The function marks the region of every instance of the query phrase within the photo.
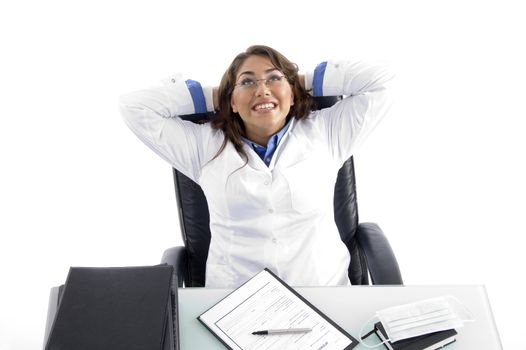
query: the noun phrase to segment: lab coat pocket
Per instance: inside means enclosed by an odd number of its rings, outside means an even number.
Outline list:
[[[311,160],[305,160],[288,168],[281,170],[288,184],[290,194],[291,208],[301,213],[306,213],[324,209],[332,202],[334,191],[334,177],[332,167],[322,162],[314,162]]]

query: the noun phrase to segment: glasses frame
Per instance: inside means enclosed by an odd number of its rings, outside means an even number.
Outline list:
[[[243,85],[243,83],[242,82],[233,84],[235,89],[236,87],[241,91],[249,91],[252,89],[256,90],[259,85],[259,81],[264,81],[265,86],[270,89],[269,81],[272,79],[278,78],[280,79],[275,82],[281,82],[284,77],[287,82],[288,82],[288,77],[285,75],[278,75],[270,77],[259,79],[251,79],[256,83],[253,85]]]

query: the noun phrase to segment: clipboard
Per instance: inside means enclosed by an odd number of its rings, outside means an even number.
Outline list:
[[[357,340],[267,268],[265,268],[231,293],[196,318],[219,340],[229,349],[234,350],[282,349],[293,350],[321,349],[326,350],[349,350],[360,344]],[[310,332],[302,333],[255,335],[251,333],[264,329],[278,329],[300,328],[311,328]]]

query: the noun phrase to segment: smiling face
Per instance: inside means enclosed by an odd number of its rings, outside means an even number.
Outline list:
[[[243,121],[247,138],[261,145],[266,146],[269,138],[284,126],[291,107],[294,103],[294,96],[290,85],[283,73],[278,70],[267,57],[254,55],[247,57],[236,73],[236,84],[231,97],[231,107],[234,113],[238,113]]]

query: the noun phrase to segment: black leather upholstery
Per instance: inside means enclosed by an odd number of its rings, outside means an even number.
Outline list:
[[[402,278],[396,258],[392,249],[388,241],[383,232],[377,224],[373,223],[361,223],[356,233],[356,244],[363,253],[362,257],[364,258],[365,262],[364,266],[367,266],[373,284],[402,284]]]
[[[343,241],[348,248],[351,255],[351,263],[349,267],[349,277],[352,284],[369,284],[369,273],[374,284],[403,284],[397,261],[385,236],[377,224],[359,224],[353,158],[347,160],[339,171],[334,194],[335,221]],[[177,247],[166,250],[161,261],[175,266],[179,275],[179,285],[183,282],[185,286],[205,286],[205,268],[210,240],[209,217],[208,205],[201,189],[197,184],[175,169],[173,169],[176,193],[178,204],[181,229],[184,247]],[[317,99],[318,108],[324,108],[333,104],[340,98],[337,97],[326,97]],[[197,122],[204,117],[206,119],[207,115],[195,116],[184,118]]]
[[[184,175],[175,169],[173,169],[174,179],[179,209],[179,215],[183,242],[186,248],[186,263],[184,267],[185,285],[190,286],[205,286],[205,266],[208,254],[208,250],[210,242],[209,213],[207,202],[201,187]]]

